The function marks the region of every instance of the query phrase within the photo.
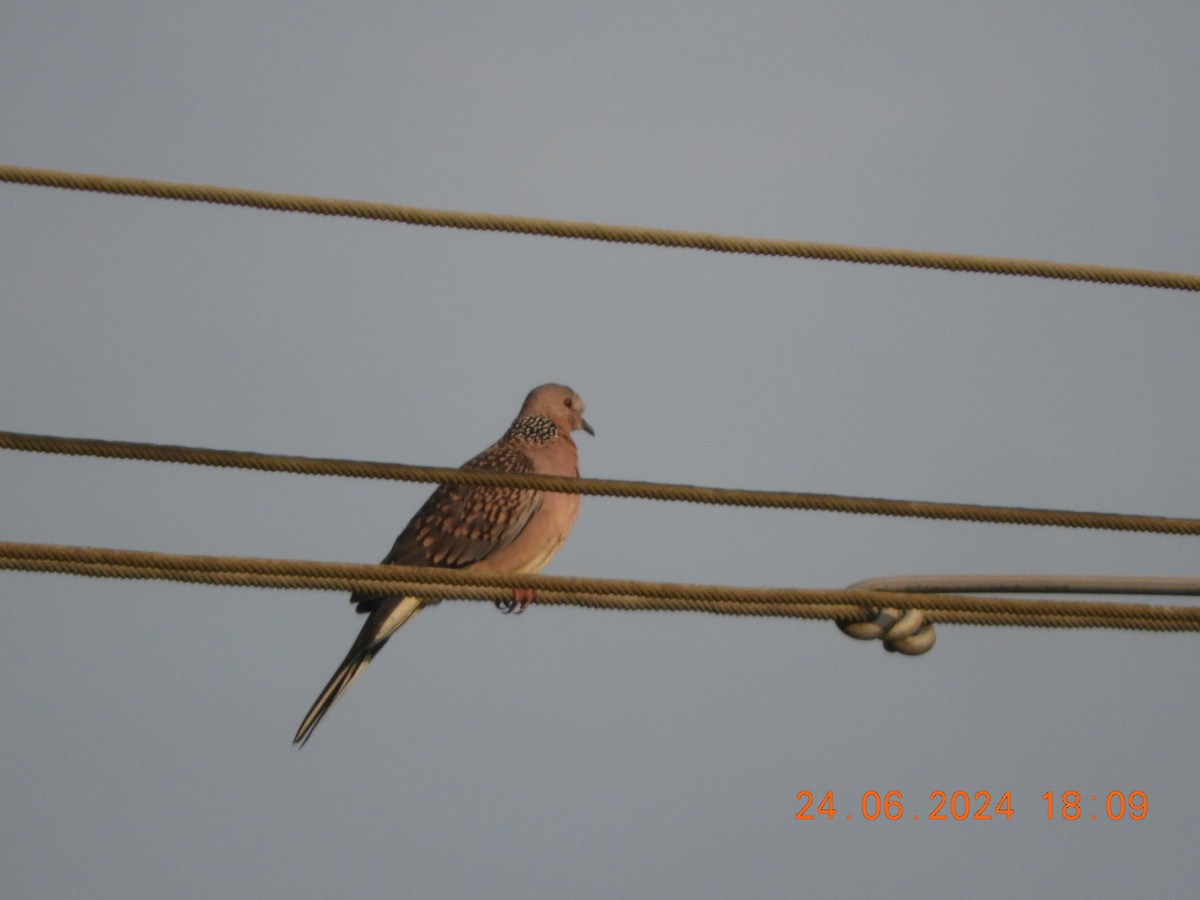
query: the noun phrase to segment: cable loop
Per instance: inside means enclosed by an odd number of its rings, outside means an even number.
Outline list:
[[[851,588],[843,589],[762,588],[533,575],[490,574],[448,569],[253,558],[168,554],[130,550],[0,542],[0,569],[98,577],[145,579],[283,589],[308,589],[414,595],[436,602],[443,599],[495,601],[510,598],[514,589],[535,589],[539,605],[631,611],[694,611],[712,614],[821,619],[844,623],[874,620],[880,629],[878,636],[899,653],[920,653],[933,644],[932,629],[924,627],[932,622],[1062,628],[1118,628],[1151,631],[1200,632],[1200,607],[1074,601],[1070,602]],[[1191,593],[1200,597],[1200,580],[1195,581]]]

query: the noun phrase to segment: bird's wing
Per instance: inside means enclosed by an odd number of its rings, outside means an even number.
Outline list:
[[[397,538],[391,550],[382,562],[386,565],[438,566],[452,568],[462,568],[485,558],[511,543],[521,532],[542,503],[544,495],[539,491],[516,488],[443,484],[438,487]],[[534,463],[522,449],[509,445],[495,445],[464,464],[462,468],[529,474],[534,470]],[[381,596],[357,592],[350,597],[359,612],[371,612]]]

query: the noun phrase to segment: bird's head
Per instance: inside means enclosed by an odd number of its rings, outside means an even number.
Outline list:
[[[575,430],[582,430],[594,436],[594,431],[582,416],[585,410],[584,401],[569,387],[553,383],[541,385],[532,390],[525,400],[519,416],[543,416],[551,420],[562,434],[568,435]]]

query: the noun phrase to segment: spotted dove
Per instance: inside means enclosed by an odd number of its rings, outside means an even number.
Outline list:
[[[548,563],[571,531],[579,510],[579,495],[502,487],[475,487],[444,484],[438,487],[400,534],[382,564],[436,566],[491,573],[536,573]],[[577,429],[595,433],[583,418],[584,402],[569,387],[547,383],[530,392],[513,424],[496,443],[466,463],[461,468],[579,477],[577,449],[570,434]],[[434,602],[406,596],[382,596],[356,591],[350,599],[360,613],[370,614],[350,650],[302,722],[293,740],[302,746],[338,698],[350,687],[391,636],[422,607]],[[496,604],[506,611],[522,611],[534,597],[532,591],[514,591],[514,600]]]

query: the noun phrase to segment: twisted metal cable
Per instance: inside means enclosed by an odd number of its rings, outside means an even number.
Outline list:
[[[149,579],[222,585],[406,594],[432,599],[501,600],[510,598],[513,588],[536,588],[540,605],[565,605],[628,611],[696,611],[714,614],[788,617],[853,622],[872,618],[879,607],[918,606],[928,620],[947,623],[1065,628],[1118,628],[1154,631],[1200,631],[1200,607],[1056,601],[849,589],[759,588],[526,575],[485,574],[458,570],[253,558],[168,554],[116,549],[0,542],[0,569],[107,577]],[[1192,592],[1200,596],[1199,579]]]
[[[896,592],[939,592],[972,593],[976,592],[1153,595],[1197,596],[1200,588],[1200,579],[1183,577],[1041,574],[937,574],[927,575],[884,576],[855,582],[849,588]]]
[[[401,205],[278,193],[216,186],[119,177],[0,164],[0,181],[75,190],[249,207],[260,209],[357,218],[420,225],[694,249],[718,252],[818,259],[858,263],[1036,277],[1194,291],[1200,291],[1200,275],[1118,267],[859,246],[778,239],[742,237],[671,229],[623,226],[522,216],[430,209]]]
[[[1200,535],[1200,519],[858,497],[815,493],[721,488],[610,479],[585,479],[400,464],[258,453],[122,441],[70,438],[0,431],[0,449],[58,454],[151,461],[315,475],[383,479],[410,482],[513,487],[549,491],[731,506],[802,510],[991,523],[1061,527],[1181,535]]]

